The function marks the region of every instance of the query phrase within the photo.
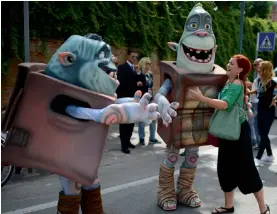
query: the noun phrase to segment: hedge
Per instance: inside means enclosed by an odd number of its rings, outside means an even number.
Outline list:
[[[159,58],[165,60],[170,59],[174,59],[175,55],[167,46],[167,41],[173,41],[178,42],[183,30],[186,19],[189,12],[197,2],[182,2],[178,1],[172,2],[154,1],[138,2],[140,1],[124,2],[79,2],[29,2],[30,16],[30,37],[43,40],[50,39],[65,39],[74,34],[84,35],[90,32],[98,33],[103,37],[106,42],[114,46],[132,46],[141,50],[142,56],[147,55],[155,49],[159,53]],[[211,15],[213,19],[213,27],[219,47],[216,54],[216,63],[221,66],[225,66],[231,56],[237,52],[238,48],[238,42],[240,10],[224,11],[214,11],[212,2],[201,2],[203,6]],[[2,25],[2,52],[2,56],[6,57],[2,63],[6,64],[11,56],[23,57],[23,2],[2,2],[2,11],[7,18]],[[250,18],[246,17],[244,23],[243,46],[242,53],[246,55],[252,60],[255,56],[256,36],[258,32],[271,31],[277,32],[277,24],[270,21],[257,18]],[[259,57],[273,61],[274,53],[276,57],[277,50],[275,53],[271,52],[260,53]],[[5,50],[11,54],[3,54]],[[2,67],[2,71],[6,69]]]

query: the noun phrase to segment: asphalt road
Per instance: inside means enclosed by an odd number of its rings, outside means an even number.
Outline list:
[[[99,171],[99,176],[101,180],[104,209],[107,214],[141,214],[166,213],[159,208],[156,203],[156,198],[157,178],[159,171],[159,164],[163,158],[164,144],[151,146],[138,146],[132,150],[130,155],[121,154],[117,127],[111,127],[109,135],[109,141]],[[2,213],[7,214],[33,213],[38,214],[55,214],[58,195],[60,189],[58,177],[53,174],[39,170],[34,170],[34,173],[30,174],[24,169],[22,175],[14,175],[7,185],[1,189]],[[170,213],[206,214],[210,213],[213,208],[223,204],[223,196],[217,180],[216,168],[217,148],[211,146],[201,147],[201,157],[194,186],[198,191],[203,202],[202,206],[197,209],[191,209],[180,205],[176,211]],[[272,214],[277,214],[277,159],[273,165],[265,165],[259,168],[260,174],[264,183],[266,202],[270,205]],[[253,195],[244,196],[237,190],[235,201],[236,214],[258,214],[259,211]],[[277,158],[277,119],[271,130],[270,136],[275,157]],[[132,139],[133,144],[138,144],[137,129],[136,127]],[[176,169],[176,176],[183,157],[180,157]],[[146,139],[149,136],[147,131]]]

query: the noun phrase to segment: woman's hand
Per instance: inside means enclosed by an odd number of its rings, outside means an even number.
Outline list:
[[[190,91],[190,95],[192,99],[199,101],[201,101],[204,97],[202,93],[198,87],[197,86],[194,90],[192,89],[188,90]]]

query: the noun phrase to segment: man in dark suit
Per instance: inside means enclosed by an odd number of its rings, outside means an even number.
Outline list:
[[[120,84],[116,92],[119,98],[129,97],[133,97],[137,89],[136,75],[136,71],[134,69],[134,64],[135,64],[137,60],[138,54],[134,49],[128,49],[127,56],[127,60],[125,63],[118,66],[117,77]],[[120,124],[119,127],[120,136],[121,144],[121,149],[123,153],[129,154],[130,152],[129,148],[135,148],[135,146],[131,144],[130,140],[133,132],[134,124]]]

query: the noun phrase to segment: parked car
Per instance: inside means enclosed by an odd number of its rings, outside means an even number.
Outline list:
[[[276,83],[277,81],[277,66],[274,70],[275,74],[275,77],[273,79]],[[277,105],[275,108],[275,119],[277,119]],[[275,88],[274,91],[274,96],[276,96],[277,94],[277,88]]]

